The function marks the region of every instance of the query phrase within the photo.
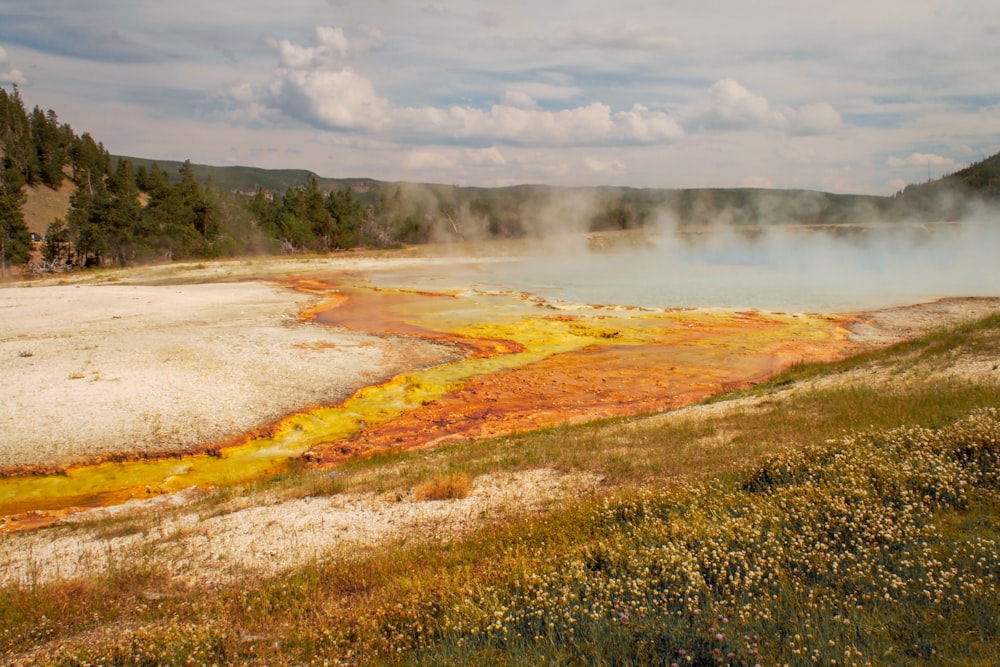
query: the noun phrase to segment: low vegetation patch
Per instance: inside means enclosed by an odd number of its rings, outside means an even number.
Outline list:
[[[418,485],[414,489],[414,498],[418,501],[428,501],[467,498],[472,490],[472,482],[467,474],[460,472],[436,475],[431,479]]]

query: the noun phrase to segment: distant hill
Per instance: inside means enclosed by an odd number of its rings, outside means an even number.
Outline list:
[[[608,187],[569,187],[538,185],[524,185],[496,188],[389,182],[366,178],[327,179],[307,170],[291,169],[267,169],[237,166],[222,167],[192,164],[197,179],[202,183],[209,182],[225,191],[252,194],[259,188],[282,195],[288,188],[302,187],[313,176],[324,194],[349,188],[358,200],[369,205],[376,204],[384,198],[420,191],[429,196],[438,206],[455,210],[471,208],[490,213],[502,211],[509,215],[530,201],[558,195],[590,196],[605,207],[595,225],[599,228],[616,228],[641,226],[656,212],[669,211],[682,223],[705,223],[720,217],[731,223],[740,224],[793,223],[814,224],[870,221],[890,204],[890,197],[835,194],[804,190],[733,188],[703,188],[687,189]],[[179,180],[182,162],[126,157],[136,167],[150,169],[154,163],[175,182]]]
[[[868,222],[875,220],[960,220],[983,202],[1000,203],[1000,153],[931,182],[910,185],[893,197],[837,194],[806,190],[734,188],[695,188],[691,189],[525,185],[496,188],[393,182],[364,178],[326,178],[304,169],[267,169],[252,167],[191,164],[197,180],[225,191],[250,195],[259,189],[280,195],[315,178],[322,193],[343,192],[350,188],[356,200],[368,206],[383,204],[395,209],[395,214],[411,217],[423,231],[408,239],[430,238],[427,229],[438,228],[437,238],[448,237],[451,229],[464,236],[456,226],[468,226],[470,215],[484,220],[486,236],[517,236],[529,231],[521,220],[533,205],[562,196],[592,200],[590,229],[616,229],[642,227],[664,213],[682,224],[701,224],[718,221],[734,224],[826,224]],[[65,184],[58,192],[41,187],[29,188],[26,220],[31,231],[42,233],[53,218],[65,216],[72,187]],[[181,181],[181,161],[126,157],[136,168],[158,166],[174,183]]]
[[[308,170],[300,169],[268,169],[240,166],[212,166],[192,163],[196,177],[202,184],[209,181],[217,187],[230,192],[253,194],[259,187],[269,192],[284,193],[287,189],[305,185],[311,175],[316,178],[323,193],[346,190],[349,186],[356,195],[363,195],[381,187],[381,182],[366,178],[353,178],[339,179],[322,177]],[[180,182],[180,169],[184,163],[180,161],[160,160],[127,156],[111,156],[115,162],[122,157],[128,160],[137,168],[144,167],[148,170],[155,164],[170,177],[172,182]]]
[[[976,193],[978,196],[991,199],[1000,199],[1000,152],[939,180],[968,192]]]
[[[887,218],[892,219],[957,220],[973,215],[980,207],[1000,205],[1000,152],[965,168],[936,180],[910,185],[897,195],[887,210]]]

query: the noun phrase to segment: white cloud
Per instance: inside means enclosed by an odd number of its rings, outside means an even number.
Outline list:
[[[617,159],[603,159],[592,156],[584,156],[583,163],[586,168],[595,173],[603,174],[618,173],[624,172],[626,168],[624,163]]]
[[[267,43],[279,53],[279,65],[284,68],[299,69],[310,68],[331,65],[346,57],[349,49],[349,43],[342,29],[319,25],[316,29],[316,46],[304,46],[285,40],[268,39]]]
[[[244,83],[227,88],[226,93],[231,99],[237,102],[246,103],[250,103],[254,101],[255,97],[255,93],[252,86],[248,83]]]
[[[684,131],[678,123],[669,117],[664,112],[652,111],[642,105],[636,104],[628,111],[615,113],[613,118],[617,131],[617,139],[642,143],[658,143],[675,141],[683,136]]]
[[[22,71],[18,69],[11,69],[4,72],[0,72],[0,83],[8,83],[20,86],[25,86],[29,84],[28,78],[24,75]]]
[[[454,160],[439,152],[427,150],[415,150],[406,154],[403,159],[403,165],[408,168],[415,169],[424,169],[431,168],[446,169],[455,166]]]
[[[952,159],[935,154],[918,153],[914,153],[905,158],[891,157],[886,160],[887,165],[893,168],[916,167],[921,167],[952,168],[956,166],[956,162]]]
[[[320,27],[316,29],[316,46],[304,46],[284,40],[269,39],[268,44],[278,53],[278,66],[263,96],[267,104],[290,117],[330,130],[378,131],[398,138],[418,137],[438,140],[550,145],[592,144],[612,142],[645,143],[667,143],[679,139],[684,133],[680,125],[665,113],[636,103],[630,110],[614,112],[608,105],[599,102],[559,109],[542,109],[525,90],[530,84],[506,90],[501,102],[484,108],[459,105],[448,107],[395,107],[378,93],[373,80],[355,71],[344,59],[355,50],[341,28]],[[534,83],[534,89],[550,94],[557,92],[564,94],[575,89]],[[246,103],[246,87],[236,86],[231,96],[233,100]]]
[[[694,123],[707,130],[744,130],[769,129],[785,131],[797,135],[812,135],[829,134],[841,128],[842,120],[840,113],[832,106],[825,102],[809,103],[797,108],[773,109],[767,98],[751,91],[733,79],[722,79],[713,84],[708,93],[708,103],[703,105],[700,111],[694,114]]]
[[[29,81],[22,71],[16,68],[12,68],[6,71],[0,71],[0,83],[11,84],[22,86],[28,85]],[[0,66],[5,66],[9,64],[9,53],[2,47],[0,47]]]
[[[771,111],[769,103],[765,97],[751,92],[733,79],[724,79],[716,82],[709,91],[709,106],[699,116],[700,122],[708,129],[745,129],[765,125],[774,125],[781,121],[781,114]]]
[[[331,129],[375,129],[386,121],[387,102],[378,96],[370,80],[353,72],[349,67],[334,71],[279,69],[268,88],[268,100],[270,104],[297,119]]]
[[[525,92],[513,90],[509,90],[504,94],[503,103],[504,105],[526,110],[533,110],[539,108],[534,99]]]
[[[497,146],[492,146],[487,148],[469,150],[466,154],[466,162],[479,166],[503,166],[507,164],[507,160]]]
[[[480,141],[500,141],[519,144],[558,145],[601,143],[612,141],[644,143],[661,143],[675,140],[683,135],[683,129],[663,112],[655,112],[638,105],[629,111],[613,113],[609,106],[597,102],[584,106],[550,110],[529,106],[530,97],[515,95],[505,96],[505,102],[484,109],[456,105],[446,109],[430,107],[393,109],[391,113],[397,133],[424,133],[441,138]]]
[[[794,134],[806,135],[825,134],[831,133],[841,128],[842,124],[841,115],[830,104],[819,102],[804,105],[798,109],[787,112],[786,117],[790,124],[790,131]]]

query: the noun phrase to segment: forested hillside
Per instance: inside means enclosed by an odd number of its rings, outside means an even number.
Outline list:
[[[945,177],[925,183],[910,185],[898,194],[889,210],[890,217],[898,219],[953,220],[973,215],[984,206],[994,206],[1000,203],[1000,152]]]
[[[497,188],[383,182],[366,178],[326,179],[306,170],[268,170],[245,167],[214,167],[140,158],[112,157],[104,146],[86,133],[78,135],[51,110],[27,109],[16,86],[10,93],[0,87],[0,276],[9,275],[12,268],[30,265],[33,271],[59,270],[70,267],[286,252],[326,252],[360,246],[383,247],[422,242],[536,236],[553,229],[584,231],[640,228],[666,220],[680,225],[719,223],[737,225],[850,223],[886,219],[954,220],[970,213],[977,202],[1000,199],[1000,153],[942,180],[910,187],[892,197],[833,194],[802,190],[577,188],[531,185]],[[75,187],[66,215],[32,223],[35,230],[45,229],[45,242],[35,249],[23,214],[26,188],[58,190],[67,178]]]

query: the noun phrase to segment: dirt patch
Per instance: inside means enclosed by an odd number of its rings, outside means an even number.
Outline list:
[[[848,327],[851,332],[850,340],[867,347],[883,347],[917,337],[936,329],[970,322],[1000,312],[1000,298],[992,297],[944,298],[931,302],[858,313]]]

